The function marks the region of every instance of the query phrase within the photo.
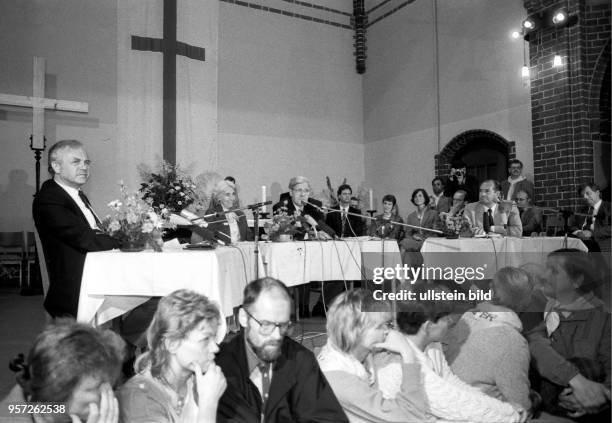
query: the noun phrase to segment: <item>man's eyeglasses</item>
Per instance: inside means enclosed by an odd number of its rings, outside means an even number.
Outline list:
[[[243,309],[248,316],[258,323],[259,327],[259,332],[263,335],[269,335],[273,333],[274,329],[278,327],[280,335],[284,335],[290,331],[294,322],[289,321],[281,323],[276,323],[265,320],[261,321],[256,318],[244,308]]]
[[[311,192],[310,189],[294,189],[293,191],[297,193],[304,194],[309,194]]]

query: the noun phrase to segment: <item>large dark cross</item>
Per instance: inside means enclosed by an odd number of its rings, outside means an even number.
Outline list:
[[[176,164],[176,56],[181,55],[196,60],[205,61],[205,49],[177,41],[177,0],[164,0],[163,27],[163,39],[156,38],[131,36],[132,50],[161,52],[163,56],[163,159],[172,164]]]

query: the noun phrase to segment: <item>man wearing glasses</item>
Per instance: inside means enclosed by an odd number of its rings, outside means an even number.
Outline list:
[[[239,312],[239,321],[242,328],[241,332],[227,343],[221,344],[216,359],[227,380],[227,388],[219,403],[217,422],[349,422],[327,381],[320,370],[313,353],[290,338],[292,300],[284,283],[272,278],[262,278],[252,282],[245,287],[243,305]]]
[[[532,200],[527,191],[519,190],[516,194],[516,200],[520,215],[523,229],[523,236],[531,236],[532,233],[538,233],[542,231],[542,220],[543,222],[542,210],[532,204]]]
[[[523,165],[521,161],[517,159],[513,159],[509,161],[509,166],[508,171],[509,175],[508,179],[502,182],[502,199],[509,201],[514,201],[518,192],[522,190],[526,192],[530,198],[533,198],[534,192],[534,187],[533,183],[525,178],[522,174]]]

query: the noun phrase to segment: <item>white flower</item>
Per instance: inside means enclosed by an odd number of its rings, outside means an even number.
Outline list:
[[[150,233],[152,232],[154,228],[154,224],[151,222],[144,222],[142,226],[142,233]]]
[[[116,211],[118,211],[122,205],[122,203],[118,200],[114,200],[109,203],[108,202],[108,207],[109,207],[115,210]]]
[[[178,205],[182,205],[182,201],[178,201],[177,203]]]
[[[126,219],[129,224],[134,224],[138,222],[139,220],[139,216],[135,213],[131,211],[127,213],[126,218]]]
[[[108,228],[111,233],[113,233],[119,230],[120,230],[121,227],[118,221],[114,220],[109,224]]]

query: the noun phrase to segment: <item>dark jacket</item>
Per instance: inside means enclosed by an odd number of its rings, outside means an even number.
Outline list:
[[[265,423],[314,422],[327,422],[334,423],[349,422],[329,384],[319,368],[316,358],[310,351],[286,336],[283,342],[281,355],[274,364],[271,383],[264,418]],[[244,330],[228,342],[220,345],[220,350],[215,359],[222,370],[227,382],[227,389],[220,400],[218,408],[217,422],[230,422],[253,423],[261,422],[261,410],[262,400],[258,389],[249,379]]]
[[[332,237],[336,235],[333,229],[330,228],[325,222],[325,217],[322,211],[319,210],[314,206],[310,204],[305,204],[302,211],[302,216],[309,215],[316,221],[318,225],[317,229],[322,230],[327,233]],[[276,214],[283,207],[285,207],[289,216],[294,215],[296,208],[291,198],[288,199],[284,198],[273,206],[273,213]],[[299,239],[304,238],[304,233],[294,235],[294,238]],[[302,222],[302,225],[305,229],[306,232],[310,227],[306,222]],[[308,202],[313,202],[313,200],[309,198]]]
[[[195,243],[205,240],[220,240],[225,244],[229,244],[231,240],[230,228],[225,214],[206,218],[206,220],[209,224],[205,231],[194,231],[190,242]],[[240,241],[249,241],[253,240],[252,232],[248,226],[246,215],[241,211],[236,211],[237,221],[240,234]],[[223,207],[219,204],[212,204],[203,215],[206,215],[223,212]]]
[[[67,315],[77,317],[79,295],[83,268],[87,252],[110,250],[119,247],[118,241],[105,234],[91,228],[86,218],[77,204],[62,187],[51,179],[44,182],[33,203],[33,217],[42,242],[50,281],[49,291],[45,299],[44,306],[51,316],[55,317]]]
[[[336,205],[329,210],[326,219],[326,224],[340,237],[355,237],[363,235],[363,222],[362,218],[351,214],[347,215],[348,222],[345,225],[343,233],[342,228],[342,215],[340,211],[340,206]],[[361,210],[349,206],[348,213],[361,214]]]

